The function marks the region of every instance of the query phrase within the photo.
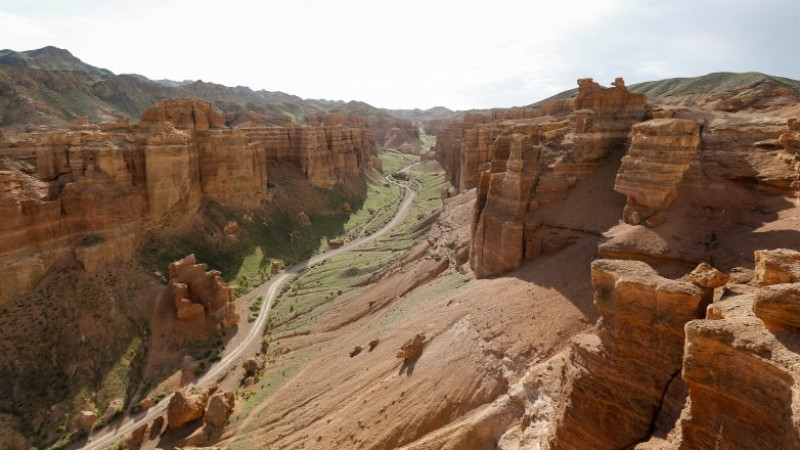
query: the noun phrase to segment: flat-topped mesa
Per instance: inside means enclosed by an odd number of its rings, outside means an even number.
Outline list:
[[[442,146],[458,146],[456,151],[444,149],[443,157],[459,189],[469,189],[476,180],[478,188],[471,261],[473,270],[480,277],[504,273],[520,267],[524,261],[532,259],[570,237],[553,239],[552,233],[542,225],[547,222],[547,213],[538,211],[545,205],[565,199],[574,185],[594,172],[612,151],[622,152],[627,147],[631,126],[647,118],[650,110],[644,95],[629,93],[620,78],[611,89],[601,87],[590,79],[580,79],[578,95],[567,104],[569,110],[556,113],[559,117],[543,116],[482,124],[481,118],[469,118],[472,126],[462,125],[445,134]],[[557,110],[565,105],[559,102]]]
[[[219,271],[208,271],[207,264],[198,264],[193,253],[186,257],[170,264],[168,268],[171,289],[176,310],[176,315],[179,320],[197,320],[206,317],[212,318],[222,329],[230,327],[238,323],[239,316],[235,311],[233,289],[225,284]]]
[[[680,373],[683,357],[685,324],[704,315],[706,307],[712,300],[711,291],[688,281],[665,279],[645,263],[639,261],[597,260],[592,263],[591,272],[596,304],[602,316],[594,334],[579,335],[572,341],[570,362],[566,367],[562,397],[555,411],[556,418],[549,439],[551,448],[631,448],[650,434],[669,386]]]

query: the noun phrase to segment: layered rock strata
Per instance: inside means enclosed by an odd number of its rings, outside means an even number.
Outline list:
[[[683,378],[690,392],[680,423],[680,439],[675,446],[684,449],[721,448],[800,448],[800,425],[796,418],[800,393],[797,386],[800,379],[800,310],[797,306],[800,298],[800,283],[786,275],[795,271],[800,255],[797,251],[779,250],[768,253],[779,254],[780,258],[756,257],[756,272],[761,274],[757,288],[742,286],[731,289],[723,299],[709,307],[707,320],[697,320],[687,323]]]
[[[608,219],[594,225],[579,217],[579,213],[565,214],[564,208],[585,208],[590,201],[617,210],[617,199],[604,193],[607,185],[626,197],[617,214],[628,224],[643,227],[642,238],[633,239],[625,253],[655,262],[677,261],[688,266],[707,259],[716,247],[716,235],[742,221],[742,212],[761,200],[763,188],[777,195],[800,186],[797,181],[800,120],[769,118],[755,121],[750,117],[686,108],[660,109],[647,104],[644,96],[630,93],[619,78],[607,89],[588,79],[580,79],[576,97],[529,107],[470,114],[440,130],[434,152],[446,169],[446,178],[456,191],[478,188],[471,252],[471,267],[480,278],[509,272],[544,253],[552,253],[574,241],[581,232],[600,235],[614,225]],[[667,227],[672,232],[705,241],[705,252],[674,239],[666,239],[664,245],[675,249],[667,254],[652,251],[653,243],[665,239],[648,228],[658,228],[672,218],[674,210],[684,214],[728,214],[724,224],[689,227],[682,220]],[[574,187],[591,177],[592,195],[573,198]],[[605,171],[613,166],[616,175],[607,181]],[[621,227],[612,239],[623,239]]]
[[[580,335],[573,340],[571,362],[567,365],[561,403],[556,410],[556,420],[549,440],[551,448],[595,448],[599,449],[628,448],[649,436],[670,383],[680,374],[683,355],[685,323],[704,315],[706,306],[711,302],[711,291],[687,281],[672,280],[661,277],[648,265],[639,261],[597,260],[592,263],[592,282],[595,292],[595,302],[602,316],[594,334]]]
[[[669,207],[677,196],[677,187],[683,178],[693,160],[697,159],[700,147],[700,125],[696,122],[684,119],[656,119],[635,125],[631,129],[631,144],[621,163],[614,190],[627,196],[627,203],[623,216],[624,220],[635,225],[656,213]]]
[[[286,162],[297,166],[314,186],[330,188],[343,179],[358,175],[369,163],[374,144],[366,130],[342,126],[301,126],[242,129],[225,128],[221,117],[202,101],[190,99],[163,100],[144,113],[139,126],[122,123],[68,130],[55,130],[25,133],[5,131],[0,138],[0,227],[0,274],[4,281],[0,287],[0,303],[33,286],[57,260],[65,257],[78,259],[88,271],[96,271],[108,263],[129,260],[147,230],[175,223],[197,212],[202,201],[211,200],[236,208],[255,209],[268,200],[267,173],[269,164]]]
[[[421,150],[420,132],[418,127],[410,120],[383,115],[362,115],[355,113],[346,113],[334,110],[327,114],[320,116],[313,116],[306,119],[313,124],[319,123],[327,127],[343,126],[348,128],[365,130],[368,134],[369,138],[382,147],[398,150],[405,153],[414,154],[419,154]]]
[[[539,113],[539,117],[490,123],[485,126],[475,126],[462,130],[457,127],[444,134],[438,144],[452,183],[465,190],[477,183],[478,199],[476,205],[471,261],[472,268],[479,277],[507,272],[538,256],[551,239],[548,232],[542,228],[544,218],[537,212],[543,205],[565,199],[571,188],[580,180],[587,177],[610,152],[625,149],[631,125],[648,117],[648,107],[644,96],[629,93],[620,78],[614,87],[606,89],[589,79],[580,79],[578,96],[569,103],[549,107]],[[544,111],[562,115],[560,119],[543,115]],[[477,118],[464,123],[480,122]]]

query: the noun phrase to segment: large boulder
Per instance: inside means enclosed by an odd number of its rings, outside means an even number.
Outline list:
[[[188,423],[203,417],[208,399],[208,395],[204,393],[193,395],[189,395],[182,389],[175,392],[168,405],[167,414],[167,421],[169,429],[176,429],[182,427]]]
[[[693,271],[684,278],[686,280],[694,283],[702,287],[712,289],[723,286],[728,282],[729,276],[716,269],[708,263],[702,262]]]
[[[753,311],[764,323],[769,329],[800,329],[800,283],[783,283],[763,287],[757,292],[753,306]]]
[[[76,420],[78,425],[81,430],[89,432],[97,420],[97,414],[93,411],[85,410],[80,412],[79,412]]]
[[[777,249],[773,250],[755,250],[755,280],[760,286],[764,286],[781,283],[792,283],[800,281],[800,252],[787,249]]]
[[[224,427],[235,405],[235,397],[233,393],[228,391],[219,391],[210,397],[206,410],[204,418],[204,422],[208,425],[216,427]]]

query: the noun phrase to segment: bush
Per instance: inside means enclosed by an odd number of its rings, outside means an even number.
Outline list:
[[[89,247],[100,244],[106,240],[102,237],[97,235],[90,234],[83,237],[80,243],[81,246],[85,247]]]

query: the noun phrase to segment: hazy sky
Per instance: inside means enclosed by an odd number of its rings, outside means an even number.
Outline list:
[[[140,73],[151,78],[194,79],[291,93],[306,98],[362,100],[379,107],[400,108],[444,106],[456,109],[524,105],[576,86],[575,79],[587,76],[605,84],[622,75],[629,84],[675,76],[695,76],[717,71],[756,71],[800,79],[797,27],[800,16],[800,0],[649,0],[447,1],[429,0],[383,1],[281,0],[274,1],[204,0],[0,0],[0,48],[27,50],[49,45],[68,49],[83,61],[119,73]]]

